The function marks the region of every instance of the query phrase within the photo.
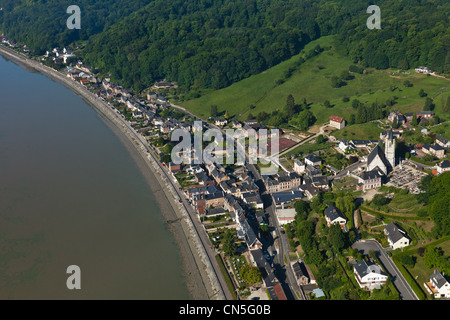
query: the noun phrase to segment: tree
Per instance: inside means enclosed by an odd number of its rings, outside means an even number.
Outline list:
[[[341,227],[337,224],[332,224],[329,228],[328,234],[327,236],[327,240],[330,246],[338,251],[338,252],[342,250],[346,245],[346,241],[345,236],[341,229]]]
[[[331,108],[332,106],[329,100],[325,100],[324,102],[324,106],[327,108]]]
[[[417,126],[418,122],[417,115],[415,111],[413,114],[413,116],[411,121],[411,125],[413,126]]]
[[[419,90],[419,95],[420,97],[424,97],[427,96],[427,92],[426,94],[425,91],[422,89]]]
[[[212,117],[216,117],[218,113],[218,109],[217,105],[211,105],[210,108],[210,116]]]
[[[412,87],[413,85],[409,80],[405,80],[403,83],[405,87]]]
[[[434,107],[433,100],[431,98],[427,97],[425,101],[425,102],[423,110],[426,111],[430,111],[434,109]]]
[[[296,202],[295,207],[296,214],[295,219],[300,221],[305,220],[308,216],[310,209],[309,203],[305,201],[300,200]]]
[[[235,251],[234,240],[234,235],[231,229],[227,229],[227,230],[223,236],[222,249],[225,255],[229,256],[233,255]]]
[[[242,279],[248,284],[252,284],[259,283],[261,280],[261,272],[258,267],[253,267],[247,264],[245,264],[240,270],[241,276],[242,274]]]
[[[286,105],[286,111],[288,116],[291,117],[297,113],[296,103],[295,102],[294,98],[290,93],[287,98]]]

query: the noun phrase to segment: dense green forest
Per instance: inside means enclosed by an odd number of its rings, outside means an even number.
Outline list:
[[[404,69],[424,65],[440,73],[450,73],[450,28],[449,22],[450,2],[446,0],[379,0],[377,4],[381,10],[381,30],[369,30],[365,24],[370,15],[365,12],[372,0],[286,0],[282,1],[264,0],[213,0],[95,1],[94,5],[86,1],[77,1],[82,11],[82,27],[80,31],[61,30],[65,25],[67,1],[0,0],[0,5],[6,8],[0,16],[0,28],[13,39],[25,42],[35,50],[42,50],[57,45],[63,45],[81,39],[89,39],[80,55],[88,63],[97,67],[103,72],[110,72],[113,79],[137,90],[141,90],[158,80],[165,79],[178,82],[181,90],[218,89],[265,70],[297,54],[307,43],[324,35],[336,34],[345,45],[349,55],[355,63],[380,69],[391,67]]]
[[[4,8],[0,13],[0,30],[7,34],[9,38],[17,42],[26,44],[32,49],[35,54],[42,53],[57,46],[61,47],[66,46],[78,40],[87,40],[93,35],[106,30],[120,19],[143,7],[153,0],[99,0],[95,1],[89,0],[79,0],[75,1],[65,0],[0,0],[0,8]],[[71,5],[79,5],[81,12],[81,30],[68,30],[65,23],[71,14],[67,14],[67,8]]]

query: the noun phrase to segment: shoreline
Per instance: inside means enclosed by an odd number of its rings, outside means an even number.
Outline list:
[[[0,46],[0,53],[4,58],[13,62],[30,72],[37,72],[60,84],[82,98],[84,102],[88,104],[119,139],[127,150],[146,181],[155,198],[167,227],[170,231],[177,246],[180,259],[182,263],[186,287],[192,299],[197,300],[217,299],[224,300],[225,294],[213,269],[212,264],[201,241],[189,214],[182,204],[178,202],[179,197],[174,187],[151,150],[148,148],[146,140],[135,132],[130,126],[125,119],[107,104],[81,85],[53,69],[7,48]]]

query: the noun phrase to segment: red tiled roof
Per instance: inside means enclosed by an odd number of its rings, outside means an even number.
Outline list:
[[[338,116],[331,116],[330,119],[330,121],[332,121],[340,123],[343,121],[343,118]]]

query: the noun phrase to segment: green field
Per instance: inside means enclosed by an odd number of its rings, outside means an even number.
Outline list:
[[[287,95],[292,94],[296,102],[301,103],[305,98],[317,119],[316,124],[326,123],[331,115],[341,115],[348,121],[351,115],[357,112],[351,106],[351,101],[356,98],[363,103],[368,104],[377,101],[384,104],[386,100],[396,97],[396,104],[390,107],[388,111],[396,109],[402,112],[410,112],[422,110],[426,97],[420,97],[418,93],[422,88],[431,97],[437,96],[435,112],[443,119],[450,119],[450,115],[441,113],[440,97],[450,95],[450,81],[430,76],[414,73],[414,70],[403,71],[395,70],[379,70],[369,69],[363,74],[353,74],[356,78],[346,81],[348,85],[338,88],[331,88],[331,76],[337,76],[343,71],[348,71],[349,66],[353,63],[347,56],[333,36],[328,36],[309,43],[300,54],[258,75],[252,76],[223,89],[208,92],[199,98],[180,103],[181,105],[204,119],[210,117],[210,105],[217,105],[219,113],[227,110],[230,116],[242,120],[247,119],[249,113],[256,115],[261,111],[270,112],[285,107]],[[315,57],[308,59],[298,67],[296,63],[300,57],[317,45],[326,49]],[[292,75],[282,84],[277,84],[285,75],[290,68],[295,69]],[[332,107],[327,109],[322,103],[326,100],[330,100]],[[408,80],[414,85],[408,88],[404,84],[404,80]],[[349,98],[349,102],[343,102],[344,97]],[[254,108],[250,109],[251,104]]]

